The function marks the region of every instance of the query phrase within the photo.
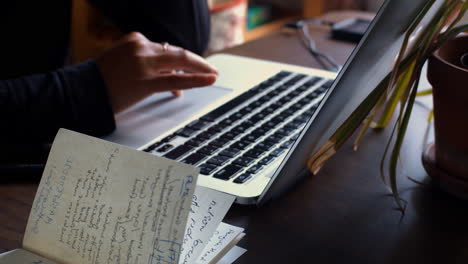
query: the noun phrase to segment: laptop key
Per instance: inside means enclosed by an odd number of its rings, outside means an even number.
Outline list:
[[[207,139],[198,138],[194,138],[190,140],[185,143],[185,144],[195,147],[197,147],[204,143],[206,140]]]
[[[265,95],[257,99],[256,100],[263,103],[270,101],[272,98],[272,97],[268,95]]]
[[[250,90],[246,92],[245,92],[221,106],[212,111],[201,118],[203,120],[210,121],[214,121],[218,119],[222,116],[238,106],[242,104],[250,99],[257,94],[256,93],[256,92]]]
[[[185,127],[180,130],[176,132],[177,135],[183,137],[190,137],[196,133],[198,131],[190,128]]]
[[[247,172],[247,173],[254,174],[255,174],[262,170],[264,166],[260,164],[255,164],[255,165],[248,169]]]
[[[289,140],[287,141],[280,146],[282,148],[287,149],[291,147],[292,145],[293,143],[294,145],[295,140]]]
[[[218,147],[223,147],[229,143],[230,141],[224,138],[220,137],[221,138],[218,138],[210,142],[210,144],[211,144]]]
[[[238,158],[232,163],[245,167],[247,167],[252,164],[255,160],[252,158],[245,156],[243,156]]]
[[[319,95],[319,93],[315,92],[314,92],[310,94],[305,97],[306,98],[310,100],[310,101],[318,97]]]
[[[174,146],[170,144],[167,144],[163,146],[156,150],[157,152],[162,153],[166,152],[173,148]]]
[[[226,140],[231,140],[235,139],[238,135],[238,133],[235,133],[230,131],[228,132],[227,132],[221,135],[221,138],[228,139]]]
[[[272,155],[269,155],[265,157],[259,161],[259,163],[265,166],[269,164],[274,161],[274,160],[276,157]]]
[[[250,128],[254,126],[256,124],[248,120],[246,120],[240,124],[241,126]]]
[[[219,124],[223,126],[228,127],[235,123],[237,120],[230,119],[230,117],[223,119]]]
[[[272,149],[276,144],[276,143],[269,141],[264,141],[259,143],[254,147],[267,151],[268,151]]]
[[[218,156],[213,157],[206,162],[212,164],[219,166],[222,166],[227,163],[230,159],[229,157],[223,156],[218,155]]]
[[[237,149],[232,148],[228,148],[223,150],[218,154],[231,158],[235,158],[234,157],[238,156],[241,151]]]
[[[306,123],[309,119],[310,118],[301,115],[292,120],[295,122],[304,123]]]
[[[175,160],[192,150],[193,150],[194,147],[187,145],[184,144],[184,145],[179,146],[174,149],[166,154],[165,153],[164,157]]]
[[[274,89],[268,93],[267,92],[267,96],[270,96],[268,97],[273,98],[277,96],[283,92],[281,91],[278,87]]]
[[[242,140],[248,141],[254,143],[261,137],[262,137],[262,134],[254,133],[253,132],[249,134],[248,135],[243,137]]]
[[[213,138],[217,133],[214,131],[206,131],[201,133],[196,137],[198,138],[202,138],[206,140],[209,140]]]
[[[209,145],[204,147],[197,151],[199,152],[196,153],[199,153],[207,155],[211,155],[218,150],[218,147],[212,146],[213,145]]]
[[[145,149],[143,150],[146,152],[150,152],[156,149],[157,148],[158,148],[164,144],[164,143],[160,141],[158,142],[157,142],[151,145]]]
[[[269,154],[276,157],[277,157],[284,153],[285,149],[282,148],[278,148],[276,149]]]
[[[275,110],[275,111],[280,108],[283,107],[283,104],[281,104],[277,102],[274,103],[269,105],[269,107]]]
[[[252,102],[250,105],[249,103],[249,107],[253,107],[251,108],[255,109],[263,105],[263,103],[258,101],[256,101]]]
[[[327,88],[322,86],[323,87],[319,87],[318,89],[314,90],[319,93],[323,93],[326,92]]]
[[[218,166],[212,164],[206,163],[203,164],[199,166],[200,170],[200,173],[204,175],[209,175],[213,173],[218,167]]]
[[[235,179],[234,180],[233,182],[239,184],[245,183],[248,180],[253,176],[249,173],[244,173],[242,174]]]
[[[253,134],[258,134],[262,136],[266,134],[267,134],[270,129],[266,127],[260,127],[252,131]]]
[[[201,120],[196,120],[192,122],[186,127],[188,127],[195,130],[201,130],[205,128],[212,123],[210,122],[209,122]]]
[[[206,158],[206,155],[199,153],[194,153],[184,158],[181,162],[182,162],[189,165],[195,165],[201,161]]]
[[[282,140],[284,136],[270,135],[272,136],[270,136],[267,138],[268,140],[273,142],[278,143]]]
[[[238,141],[236,142],[229,147],[231,147],[236,149],[243,150],[248,147],[251,143],[252,142],[244,141]]]
[[[239,125],[235,127],[230,131],[237,134],[241,134],[250,129],[250,126],[247,126]]]
[[[286,127],[294,129],[297,129],[303,125],[303,123],[293,122],[295,121],[291,122],[290,122],[286,124]]]
[[[282,127],[284,128],[280,128],[279,131],[278,129],[276,133],[286,136],[287,136],[291,135],[294,131],[295,130],[286,127]]]
[[[275,128],[279,126],[277,125],[281,123],[282,122],[277,119],[273,119],[275,120],[271,120],[263,124],[262,127],[263,128],[268,131],[270,131],[270,130]]]
[[[265,153],[265,151],[259,148],[255,148],[248,150],[244,155],[249,157],[257,159],[258,158],[264,153]]]
[[[323,79],[319,77],[315,77],[305,83],[304,85],[309,86],[307,87],[311,87],[313,86],[318,82]]]
[[[242,167],[232,164],[223,168],[216,173],[215,173],[213,177],[216,178],[224,180],[229,180],[242,170]]]
[[[227,127],[219,124],[217,124],[211,127],[206,131],[210,131],[209,132],[214,134],[216,133],[219,133],[225,130],[226,128]]]
[[[235,113],[230,116],[229,117],[230,120],[234,120],[236,121],[243,118],[244,116],[245,115],[239,112],[237,112]]]

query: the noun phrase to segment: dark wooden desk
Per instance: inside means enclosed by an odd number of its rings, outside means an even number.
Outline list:
[[[468,204],[439,191],[434,186],[411,183],[406,176],[423,181],[428,179],[420,163],[423,135],[426,125],[427,109],[416,106],[401,157],[403,164],[400,180],[401,194],[408,203],[405,217],[394,209],[394,203],[386,188],[379,179],[379,168],[380,158],[389,132],[369,133],[356,154],[348,143],[343,150],[328,162],[319,175],[305,179],[283,197],[261,208],[234,206],[224,221],[246,228],[247,235],[239,244],[249,250],[236,263],[445,263],[468,263]],[[36,189],[37,183],[19,183],[15,184],[0,184],[0,252],[19,247]],[[226,52],[309,66],[318,66],[303,48],[295,35],[291,33],[276,33],[262,39],[231,49]],[[340,63],[344,63],[354,45],[328,40],[326,28],[316,28],[313,34],[317,41],[318,48],[333,55]]]

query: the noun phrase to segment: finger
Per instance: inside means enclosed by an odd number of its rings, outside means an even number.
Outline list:
[[[119,41],[121,42],[136,41],[136,40],[143,41],[148,41],[148,40],[142,33],[138,32],[132,32],[123,36]]]
[[[146,81],[150,87],[154,87],[155,91],[161,92],[164,91],[183,90],[192,88],[199,87],[207,86],[212,84],[216,81],[217,75],[210,73],[206,74],[202,73],[196,73],[194,74],[171,74],[161,75],[154,78],[150,80]]]
[[[218,74],[217,70],[205,60],[201,57],[191,52],[178,47],[173,46],[169,46],[168,50],[164,51],[161,51],[162,49],[160,44],[154,43],[158,45],[157,51],[155,56],[151,58],[151,65],[154,70],[159,71],[170,71],[174,69],[180,69],[188,72],[192,72],[209,73]]]
[[[178,97],[182,96],[183,92],[180,90],[175,90],[171,92],[173,93],[172,94],[176,97]]]

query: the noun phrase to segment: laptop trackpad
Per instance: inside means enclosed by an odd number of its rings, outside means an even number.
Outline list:
[[[116,115],[117,128],[115,132],[104,138],[107,140],[128,146],[134,148],[140,147],[156,137],[190,119],[196,114],[206,110],[209,105],[219,100],[232,92],[234,90],[225,88],[213,86],[198,88],[184,91],[182,97],[176,98],[169,92],[155,94],[138,104],[124,112]]]

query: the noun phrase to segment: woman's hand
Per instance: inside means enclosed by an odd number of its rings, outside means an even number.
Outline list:
[[[180,90],[210,85],[214,83],[217,77],[218,72],[202,58],[197,55],[179,47],[151,42],[139,33],[130,33],[124,37],[112,47],[101,55],[96,61],[106,83],[110,100],[114,113],[120,112],[156,92],[172,91],[176,95],[180,95]]]

